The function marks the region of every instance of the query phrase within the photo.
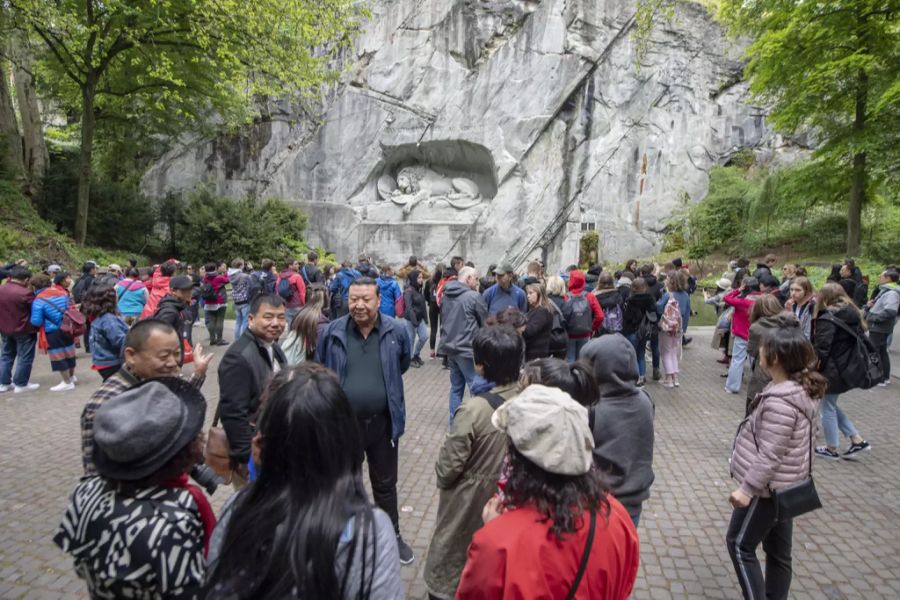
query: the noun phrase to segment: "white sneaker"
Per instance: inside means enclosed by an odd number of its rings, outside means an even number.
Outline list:
[[[78,380],[76,376],[72,375],[70,378],[70,380],[73,385],[78,383]]]
[[[6,392],[10,390],[11,389],[11,385],[6,385],[0,384],[0,393]]]
[[[36,390],[41,386],[37,383],[31,383],[24,386],[14,386],[14,393],[16,394],[23,393]]]
[[[74,390],[75,387],[73,383],[68,383],[62,382],[50,388],[51,393],[52,392],[69,391]]]

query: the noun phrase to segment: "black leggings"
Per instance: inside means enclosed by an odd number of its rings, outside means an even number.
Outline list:
[[[436,346],[436,341],[439,328],[440,311],[438,305],[430,302],[428,307],[429,309],[430,337],[430,348],[433,353]]]
[[[883,372],[883,381],[888,382],[890,381],[890,373],[891,369],[890,358],[890,354],[888,349],[887,340],[890,334],[869,331],[869,340],[878,352],[879,354]]]
[[[771,498],[754,497],[748,507],[734,509],[726,536],[727,549],[732,560],[745,600],[786,600],[788,596],[792,575],[792,520],[776,521],[774,504]],[[764,579],[756,550],[761,542],[766,555],[766,570]]]

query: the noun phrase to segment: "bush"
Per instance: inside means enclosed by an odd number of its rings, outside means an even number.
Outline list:
[[[206,188],[200,188],[189,194],[174,229],[173,244],[179,258],[196,262],[210,260],[230,260],[236,257],[254,260],[267,256],[279,262],[289,256],[299,256],[309,250],[302,236],[307,224],[307,217],[299,210],[278,199],[257,200],[251,197],[240,200],[218,197]]]

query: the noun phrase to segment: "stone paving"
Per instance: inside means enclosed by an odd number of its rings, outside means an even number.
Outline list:
[[[696,598],[735,598],[740,596],[723,540],[730,512],[726,497],[732,488],[727,462],[734,433],[743,411],[744,397],[725,394],[716,352],[709,347],[710,331],[693,331],[694,341],[683,353],[682,387],[670,391],[652,382],[647,387],[656,404],[656,481],[640,522],[641,566],[633,597],[639,599]],[[816,462],[815,476],[825,509],[796,520],[794,531],[794,578],[791,597],[799,599],[900,598],[900,495],[897,484],[900,474],[900,381],[894,378],[894,385],[871,392],[857,391],[842,397],[841,404],[863,435],[873,443],[873,450],[860,461]],[[69,560],[50,542],[80,470],[78,419],[84,402],[100,382],[83,353],[79,355],[79,385],[74,393],[56,396],[46,390],[56,382],[43,355],[38,357],[33,381],[42,384],[38,393],[0,396],[0,598],[85,598],[85,586],[74,574]],[[422,576],[425,554],[434,524],[438,497],[432,468],[446,425],[448,377],[436,360],[419,369],[411,369],[406,377],[408,425],[401,447],[399,492],[402,534],[416,551],[416,562],[401,570],[409,599],[426,597]],[[215,374],[204,384],[211,417],[218,394]],[[212,499],[218,509],[231,491],[221,488]]]

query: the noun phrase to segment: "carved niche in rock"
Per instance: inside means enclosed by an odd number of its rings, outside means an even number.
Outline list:
[[[443,200],[456,209],[468,209],[481,203],[482,197],[477,184],[471,179],[463,177],[451,177],[443,175],[432,169],[421,165],[403,167],[397,174],[396,181],[390,174],[385,174],[380,177],[377,185],[379,196],[384,200],[389,200],[403,207],[404,213],[409,214],[416,205],[425,200]]]
[[[483,146],[463,140],[431,140],[419,143],[383,147],[385,158],[377,172],[376,190],[379,199],[402,207],[404,216],[408,216],[418,205],[427,202],[430,207],[439,202],[460,211],[465,211],[493,198],[497,188],[493,160],[489,151]]]

